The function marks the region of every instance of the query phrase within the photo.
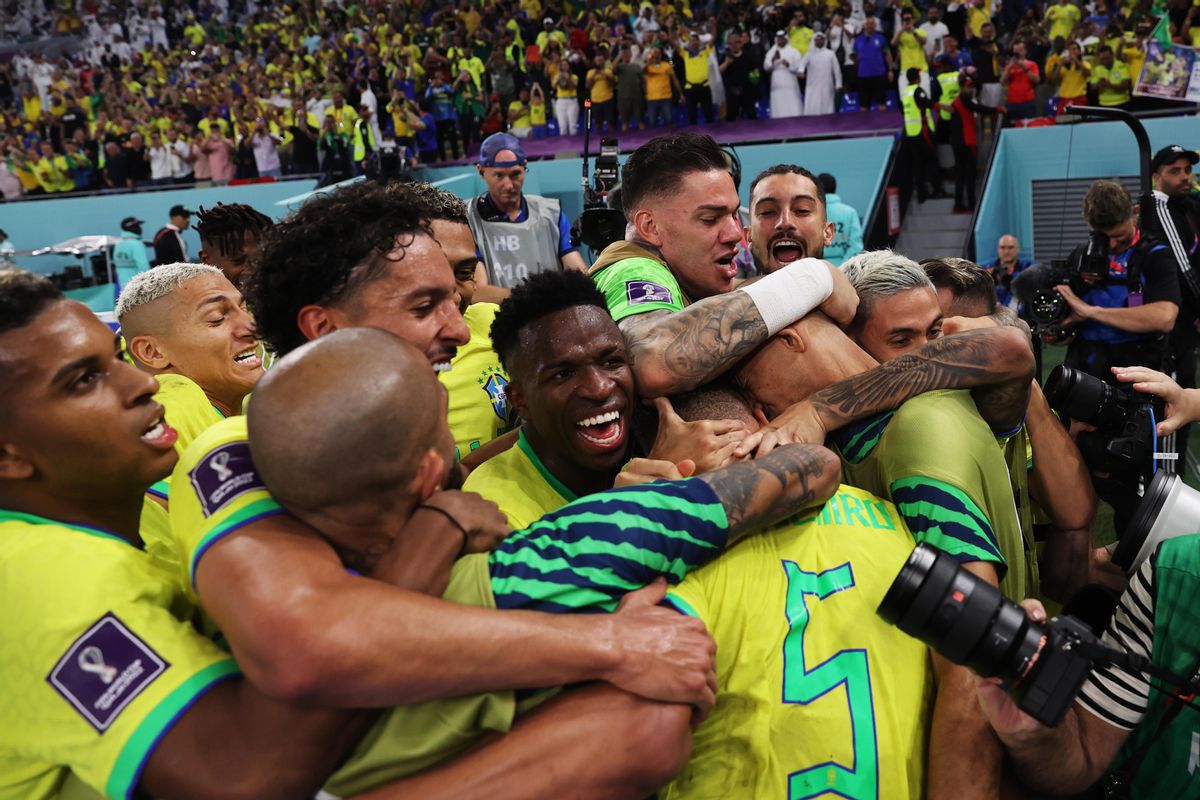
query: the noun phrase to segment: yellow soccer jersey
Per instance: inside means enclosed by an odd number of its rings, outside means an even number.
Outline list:
[[[512,429],[514,422],[507,396],[508,377],[491,345],[490,330],[499,306],[491,303],[471,304],[464,315],[470,334],[470,341],[460,349],[451,363],[451,370],[440,374],[439,378],[449,393],[448,423],[456,444],[456,456],[460,459],[487,442]]]
[[[5,653],[0,672],[0,798],[56,798],[68,773],[109,798],[132,798],[138,778],[155,747],[181,714],[211,686],[237,672],[236,663],[193,628],[194,607],[184,596],[174,575],[152,558],[109,531],[0,510],[0,649]]]
[[[214,406],[198,384],[185,376],[173,374],[161,374],[156,376],[160,389],[154,394],[154,400],[163,405],[167,421],[179,434],[174,448],[181,455],[189,444],[207,428],[226,417]]]
[[[717,644],[718,696],[712,715],[693,733],[692,758],[683,773],[658,796],[666,799],[747,797],[762,800],[793,798],[920,798],[923,790],[928,725],[932,711],[932,674],[926,647],[875,615],[878,605],[913,549],[913,540],[893,504],[845,484],[815,515],[793,520],[738,543],[722,557],[695,572],[670,591],[667,599],[681,611],[704,620]]]
[[[545,515],[576,499],[576,495],[553,476],[540,460],[522,430],[515,446],[493,457],[471,472],[463,486],[463,490],[474,492],[496,503],[506,516],[510,528],[514,530],[524,529]]]
[[[191,597],[195,598],[195,569],[206,550],[224,537],[258,519],[285,513],[267,491],[250,458],[245,416],[224,419],[204,432],[185,450],[173,472],[170,485],[170,519],[172,539],[180,560],[181,580]],[[205,633],[212,634],[206,623]]]

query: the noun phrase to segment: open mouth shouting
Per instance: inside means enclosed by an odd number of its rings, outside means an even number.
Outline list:
[[[735,249],[715,260],[715,265],[722,276],[727,279],[731,279],[737,275],[737,265],[733,262],[737,254],[737,250]]]
[[[781,265],[787,265],[806,256],[806,247],[803,241],[788,235],[784,235],[771,242],[770,253],[772,260]]]
[[[626,427],[620,411],[613,410],[589,417],[576,423],[576,429],[579,436],[590,449],[602,451],[610,451],[622,446],[624,442]]]

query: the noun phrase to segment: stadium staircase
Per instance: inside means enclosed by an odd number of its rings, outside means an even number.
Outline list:
[[[953,199],[930,199],[923,203],[916,202],[915,197],[910,204],[894,249],[899,253],[918,261],[927,258],[951,256],[960,257],[970,232],[972,214],[953,214]]]

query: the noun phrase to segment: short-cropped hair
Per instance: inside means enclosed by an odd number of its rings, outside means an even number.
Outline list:
[[[1107,230],[1129,220],[1133,213],[1133,202],[1128,190],[1120,184],[1109,180],[1097,180],[1090,187],[1083,201],[1083,216],[1089,226],[1094,230]]]
[[[934,285],[923,269],[916,262],[889,249],[864,252],[850,258],[840,267],[858,294],[859,302],[856,324],[869,319],[874,302],[914,288],[924,288],[934,292]]]
[[[944,258],[923,260],[920,264],[936,288],[948,288],[958,301],[979,303],[987,316],[995,312],[997,304],[995,281],[991,274],[973,262],[963,258],[948,257]]]
[[[122,290],[115,309],[115,316],[122,323],[130,312],[170,294],[183,284],[202,275],[222,275],[221,271],[213,266],[196,263],[178,262],[157,267],[135,275]]]
[[[28,324],[49,305],[65,297],[56,285],[44,276],[21,269],[0,269],[0,333],[21,328]]]
[[[686,175],[694,172],[729,171],[729,161],[712,136],[689,133],[679,133],[656,137],[635,150],[625,161],[621,171],[622,201],[627,217],[649,198],[676,190],[680,181]]]

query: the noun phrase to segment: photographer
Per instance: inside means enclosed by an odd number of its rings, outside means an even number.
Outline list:
[[[1169,248],[1149,236],[1143,236],[1137,224],[1137,208],[1126,189],[1113,181],[1095,181],[1084,198],[1083,214],[1092,232],[1093,241],[1072,253],[1070,281],[1054,287],[1070,309],[1062,324],[1066,329],[1076,326],[1064,363],[1112,383],[1110,368],[1121,364],[1161,368],[1167,353],[1166,334],[1172,330],[1181,300],[1176,270]]]
[[[1196,770],[1196,709],[1189,691],[1143,672],[1096,664],[1064,720],[1051,729],[1022,712],[995,679],[978,683],[979,701],[1023,783],[1039,791],[1064,794],[1084,791],[1106,774],[1103,796],[1113,798],[1196,797],[1200,791],[1200,775]],[[1148,657],[1155,666],[1194,680],[1200,663],[1200,630],[1194,598],[1200,595],[1200,534],[1167,539],[1133,576],[1101,641],[1122,652]],[[1037,601],[1025,601],[1031,620],[1044,623],[1047,614]]]

